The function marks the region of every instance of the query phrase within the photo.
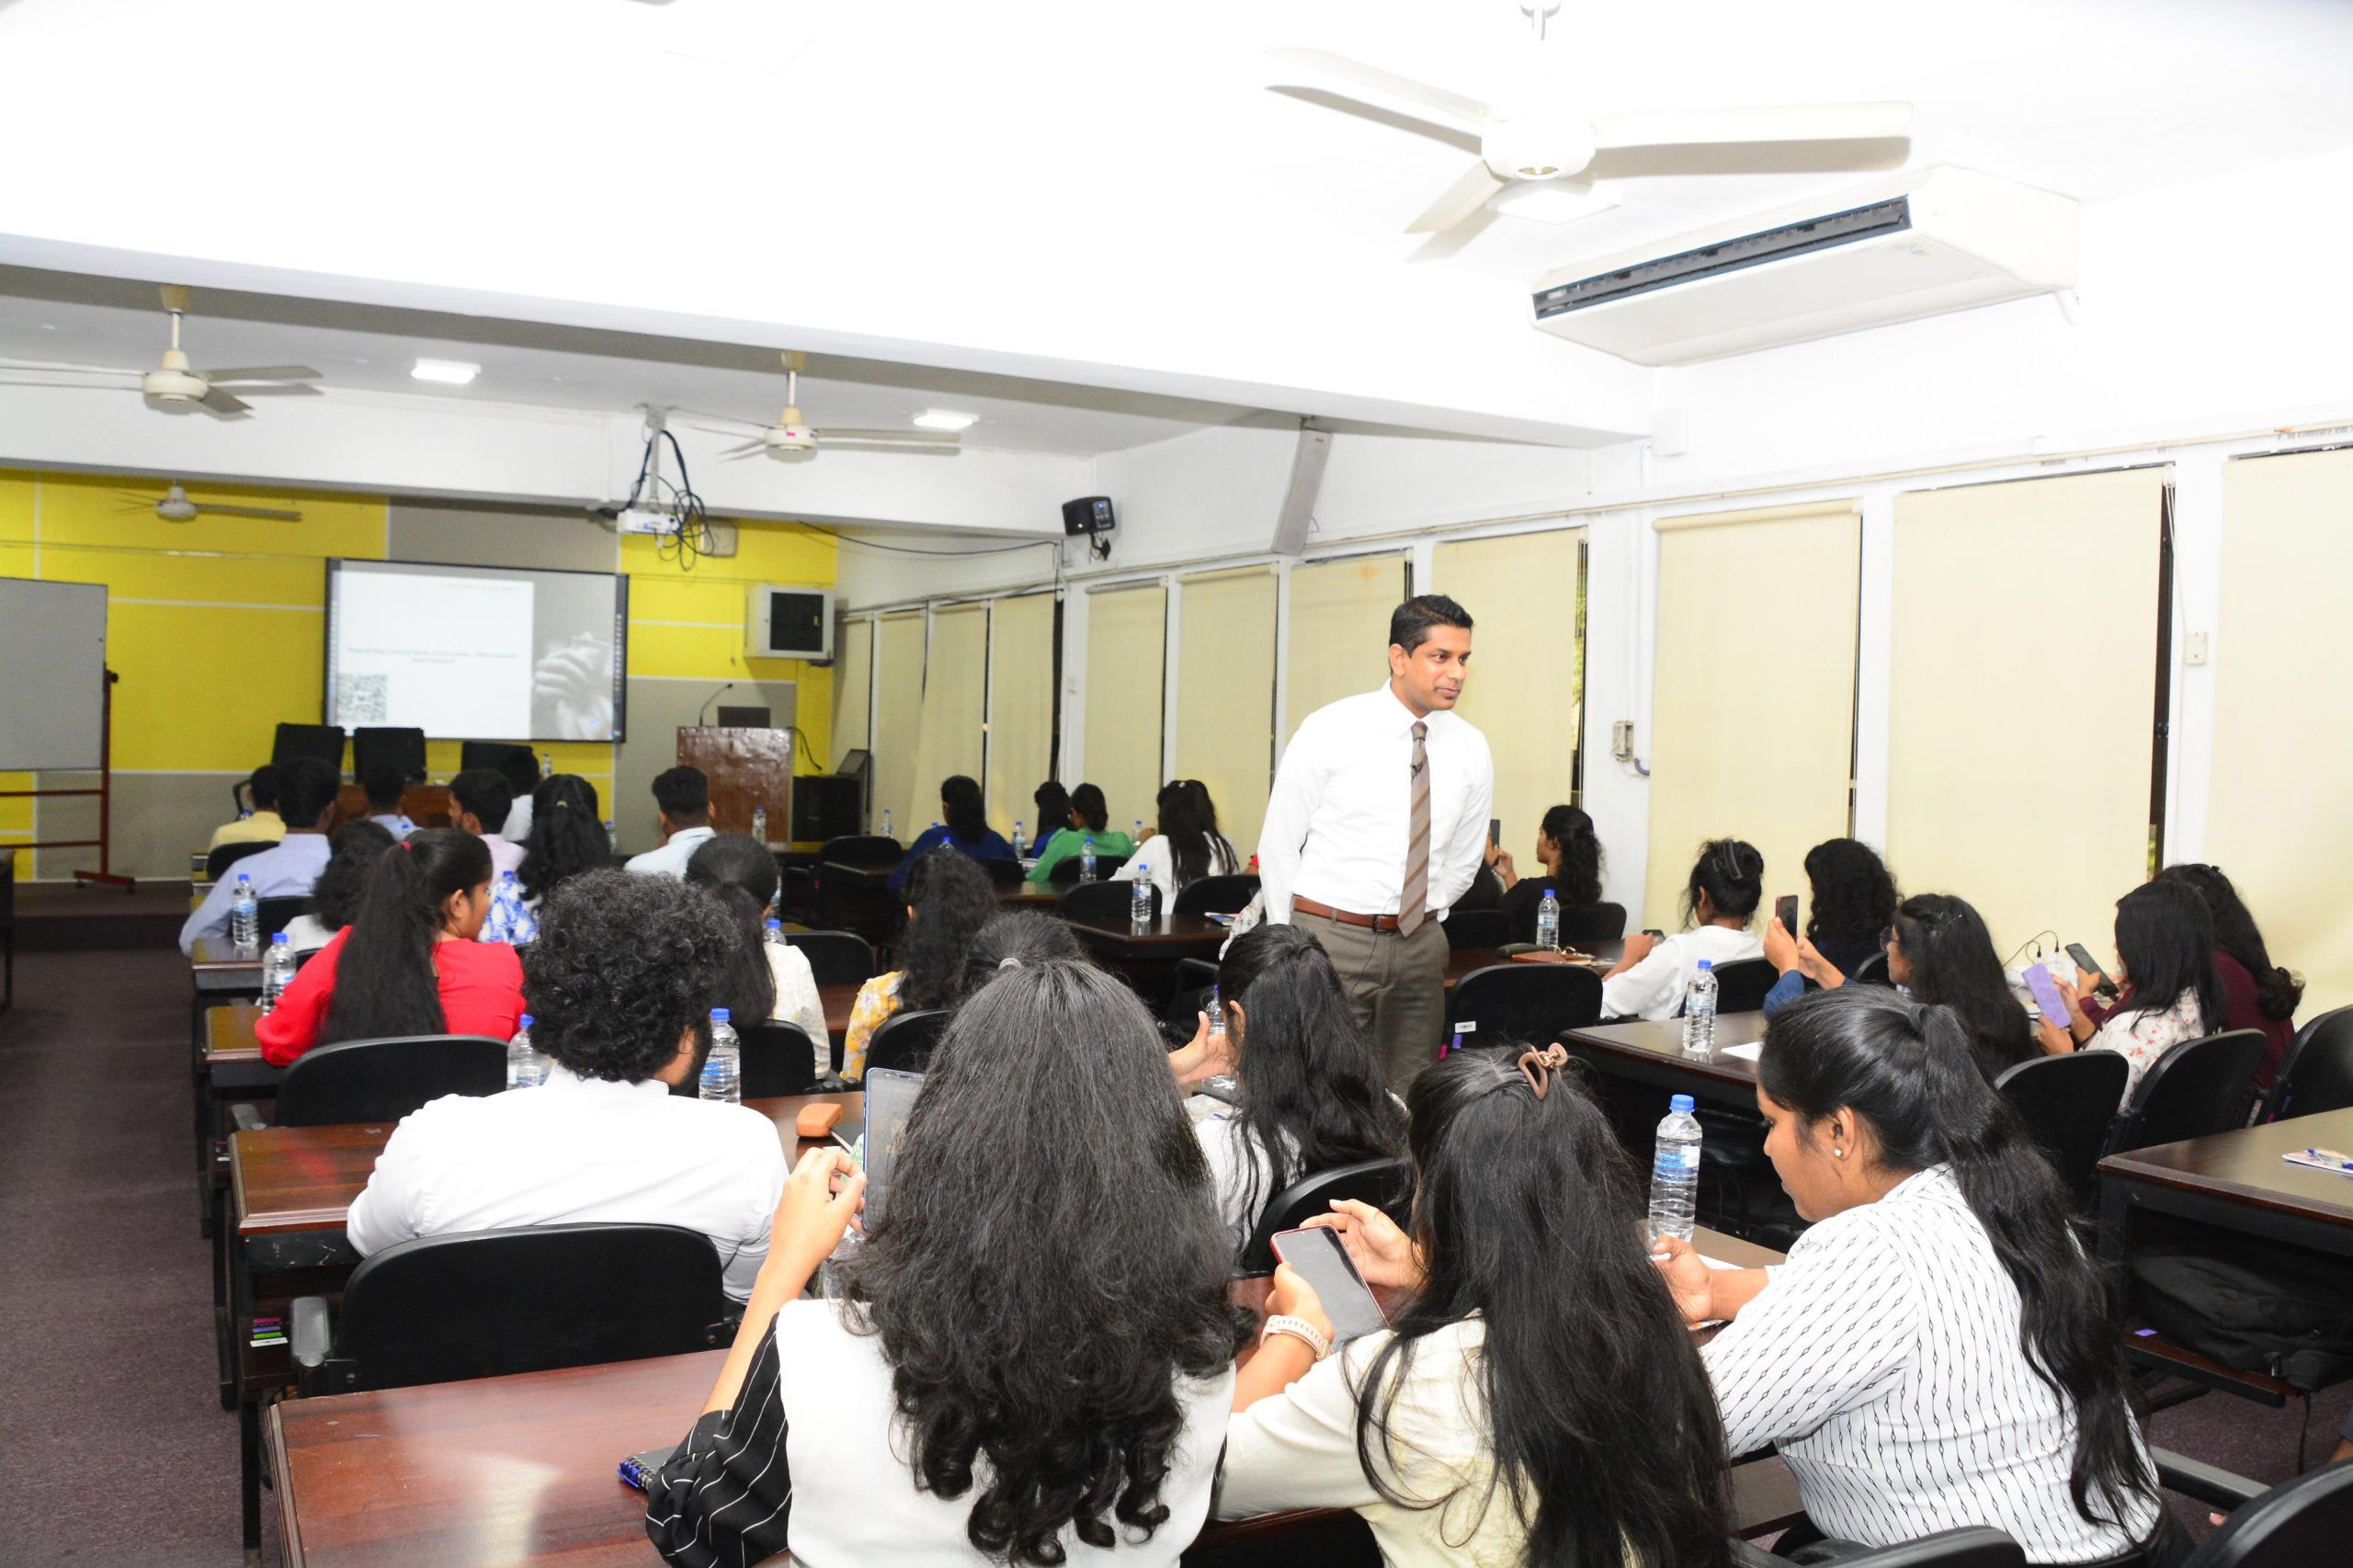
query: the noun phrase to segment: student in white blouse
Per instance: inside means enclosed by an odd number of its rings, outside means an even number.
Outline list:
[[[768,1020],[796,1024],[813,1046],[815,1075],[823,1078],[832,1068],[823,1003],[808,959],[798,948],[767,939],[766,914],[778,891],[779,875],[773,851],[746,835],[723,835],[702,842],[688,861],[684,881],[719,899],[739,936],[739,947],[728,964],[719,1000],[739,1020]]]
[[[1762,895],[1764,864],[1760,853],[1745,841],[1728,837],[1703,843],[1684,892],[1683,908],[1689,929],[1658,941],[1642,933],[1626,938],[1622,958],[1604,978],[1603,1015],[1664,1020],[1679,1015],[1699,962],[1704,959],[1716,967],[1763,955],[1762,940],[1749,928]]]
[[[1198,780],[1181,779],[1164,784],[1156,797],[1157,832],[1148,835],[1114,876],[1116,881],[1147,881],[1157,889],[1163,912],[1173,910],[1175,895],[1181,888],[1204,877],[1233,874],[1241,869],[1233,846],[1219,832],[1215,806],[1205,786]]]
[[[1279,1270],[1261,1347],[1237,1376],[1218,1509],[1230,1518],[1295,1507],[1347,1507],[1363,1516],[1391,1568],[1507,1563],[1718,1564],[1727,1562],[1723,1437],[1695,1348],[1646,1253],[1638,1199],[1607,1116],[1562,1070],[1566,1054],[1557,1046],[1515,1058],[1501,1051],[1458,1051],[1421,1073],[1407,1092],[1417,1185],[1411,1239],[1376,1208],[1345,1201],[1327,1218],[1368,1283],[1404,1294],[1385,1330],[1329,1351],[1329,1321],[1312,1290],[1288,1268]]]
[[[1914,1002],[1882,987],[1847,985],[1791,1002],[1769,1023],[1757,1069],[1767,1152],[1801,1216],[1814,1222],[1780,1266],[1766,1270],[1711,1270],[1682,1241],[1662,1240],[1665,1272],[1688,1321],[1732,1320],[1703,1351],[1733,1453],[1775,1445],[1794,1473],[1813,1527],[1827,1537],[1878,1547],[1972,1524],[2006,1530],[2034,1564],[2162,1563],[2170,1546],[2148,1456],[2129,1407],[2119,1333],[2097,1267],[2075,1239],[2066,1189],[1977,1068],[1966,1029],[1949,1009]]]
[[[2078,1049],[2114,1051],[2123,1056],[2130,1071],[2121,1104],[2129,1104],[2149,1067],[2177,1046],[2221,1029],[2227,1016],[2227,997],[2213,959],[2214,933],[2209,907],[2193,888],[2177,881],[2158,879],[2136,887],[2119,901],[2113,931],[2119,983],[2126,988],[2117,1007],[2097,1024],[2086,1012],[2076,986],[2063,982],[2058,986],[2068,1011],[2065,1030],[2047,1018],[2037,1028],[2046,1051],[2061,1053]]]
[[[858,1209],[865,1179],[844,1152],[823,1148],[801,1159],[775,1212],[771,1255],[700,1418],[648,1488],[647,1532],[666,1560],[684,1568],[738,1567],[783,1552],[813,1565],[1176,1564],[1209,1509],[1243,1325],[1226,1298],[1232,1255],[1151,1017],[1123,983],[1081,962],[1050,961],[1009,966],[961,1006],[937,1050],[899,1145],[883,1213],[867,1215],[867,1240],[818,1300],[799,1299]]]

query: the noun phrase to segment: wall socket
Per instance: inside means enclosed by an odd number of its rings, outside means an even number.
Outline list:
[[[1617,761],[1627,762],[1634,759],[1634,723],[1631,721],[1619,721],[1612,723],[1612,756]]]

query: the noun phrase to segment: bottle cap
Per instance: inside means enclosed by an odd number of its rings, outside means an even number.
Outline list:
[[[730,1010],[726,1008],[715,1008],[710,1010],[710,1018],[713,1024],[726,1024],[730,1022]]]
[[[771,916],[767,919],[765,923],[766,929],[773,931],[780,930],[781,921],[779,917]]]
[[[238,884],[250,884],[250,879],[249,874],[241,872],[237,874],[236,881]]]
[[[1711,960],[1701,959],[1697,962],[1697,969],[1700,971],[1711,971],[1712,967]]]
[[[518,1022],[519,1028],[527,1029],[532,1027],[534,1020],[532,1016],[527,1013],[519,1016]]]
[[[1671,1096],[1670,1108],[1672,1113],[1680,1114],[1689,1114],[1694,1110],[1695,1102],[1692,1095],[1677,1094]]]
[[[290,939],[288,932],[281,930],[273,934],[271,939],[273,946],[287,945]]]

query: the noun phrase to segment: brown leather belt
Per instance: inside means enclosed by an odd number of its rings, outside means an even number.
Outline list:
[[[1313,900],[1294,894],[1291,900],[1292,909],[1343,924],[1383,933],[1393,933],[1399,929],[1399,917],[1392,915],[1375,915],[1335,909]]]

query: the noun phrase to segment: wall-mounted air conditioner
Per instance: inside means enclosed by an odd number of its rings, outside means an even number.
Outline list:
[[[1555,271],[1540,280],[1530,299],[1537,327],[1644,365],[1679,365],[2075,287],[2077,270],[2079,209],[2067,198],[1963,168],[1936,166]]]

